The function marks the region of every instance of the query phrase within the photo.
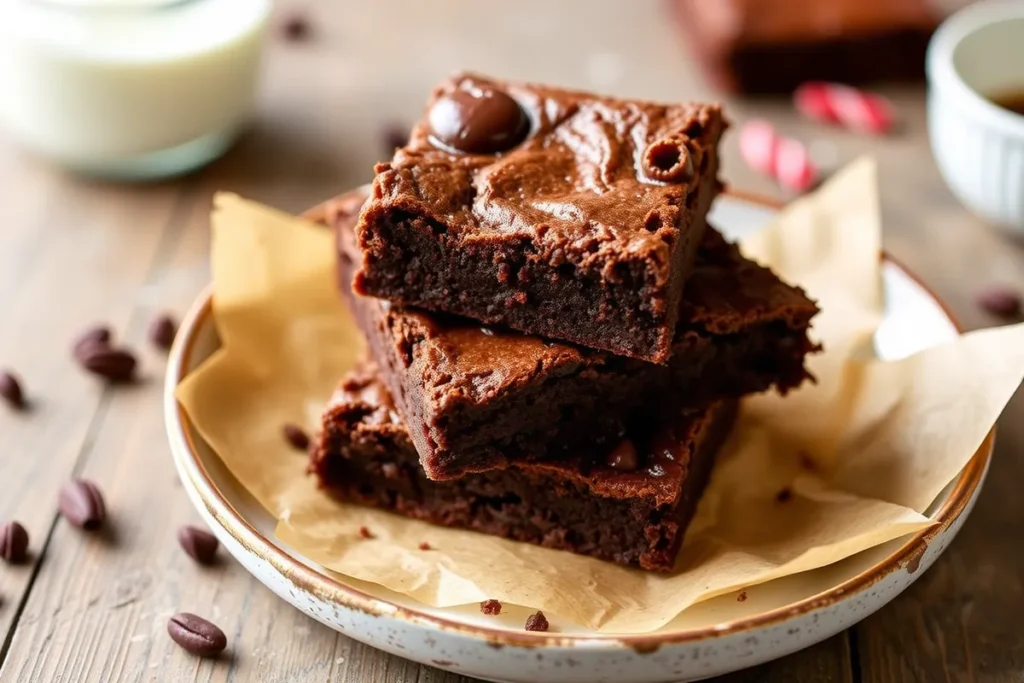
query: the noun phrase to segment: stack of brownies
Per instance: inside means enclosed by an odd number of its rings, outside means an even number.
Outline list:
[[[330,219],[338,237],[340,287],[369,346],[369,357],[342,382],[325,414],[310,468],[335,497],[446,526],[459,527],[653,570],[669,571],[741,396],[770,389],[786,392],[807,379],[804,357],[816,349],[806,334],[817,307],[800,291],[746,258],[705,221],[712,200],[720,190],[717,146],[726,125],[718,105],[661,105],[462,75],[436,88],[423,119],[391,162],[378,165],[371,192],[352,191],[335,202]]]

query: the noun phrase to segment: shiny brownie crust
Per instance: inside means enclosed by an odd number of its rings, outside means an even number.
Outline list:
[[[439,525],[462,528],[650,570],[671,571],[686,528],[708,479],[716,453],[727,434],[735,413],[735,403],[724,402],[676,416],[633,437],[638,458],[634,471],[621,471],[589,456],[575,456],[558,463],[518,463],[501,470],[469,475],[454,481],[438,482],[426,479],[408,431],[396,413],[372,363],[366,363],[344,380],[323,417],[322,430],[311,457],[310,468],[326,491],[339,500],[379,508]]]
[[[718,105],[669,105],[617,100],[541,86],[499,82],[475,76],[457,76],[436,88],[430,104],[458,89],[489,88],[511,94],[528,113],[532,131],[519,146],[499,154],[457,154],[437,146],[431,135],[427,116],[413,131],[408,146],[397,151],[393,161],[377,166],[372,192],[357,229],[363,260],[353,285],[359,293],[431,310],[452,313],[526,332],[661,363],[669,359],[679,303],[712,199],[719,192],[717,144],[726,125]],[[680,180],[652,180],[659,149],[682,149],[693,171]]]
[[[800,385],[808,376],[804,366],[805,356],[816,348],[806,334],[817,307],[798,289],[786,285],[769,271],[741,257],[736,247],[710,228],[705,235],[681,312],[671,360],[664,366],[509,331],[483,327],[464,318],[424,312],[353,294],[348,285],[359,257],[351,230],[360,202],[358,193],[350,193],[337,200],[332,218],[339,242],[339,284],[369,345],[420,454],[427,476],[438,481],[506,466],[518,460],[556,460],[572,449],[612,446],[637,414],[657,405],[671,410],[679,406],[698,407],[714,400],[764,391],[774,387],[783,393]]]

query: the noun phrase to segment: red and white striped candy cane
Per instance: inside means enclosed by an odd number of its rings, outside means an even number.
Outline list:
[[[851,130],[881,135],[888,133],[893,129],[895,121],[894,109],[890,102],[882,96],[840,84],[821,82],[809,82],[801,85],[794,92],[794,105],[801,114],[813,120],[837,124]]]
[[[802,193],[812,188],[817,183],[818,173],[804,145],[797,140],[780,137],[769,122],[759,119],[754,119],[747,122],[741,129],[739,142],[741,154],[747,164],[754,170],[773,178],[783,187],[789,190]]]

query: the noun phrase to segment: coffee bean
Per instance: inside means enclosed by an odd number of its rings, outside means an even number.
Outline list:
[[[0,395],[12,408],[21,409],[25,407],[25,401],[23,391],[20,382],[14,374],[8,371],[0,372]]]
[[[284,425],[283,429],[283,433],[286,439],[296,450],[305,451],[309,446],[310,441],[308,436],[302,428],[294,424],[289,423]]]
[[[407,144],[409,139],[408,128],[395,124],[390,124],[383,127],[381,133],[382,145],[383,149],[389,160],[396,150],[403,147]]]
[[[294,14],[285,18],[281,25],[282,33],[286,40],[293,42],[302,42],[306,40],[310,37],[312,32],[310,23],[305,16],[298,14]]]
[[[104,347],[109,346],[111,339],[111,333],[110,328],[104,325],[96,325],[89,328],[79,335],[75,340],[72,348],[74,357],[80,362],[85,350],[97,346]]]
[[[530,631],[546,632],[549,628],[549,623],[542,611],[539,611],[534,614],[529,616],[525,624],[525,630]]]
[[[432,106],[428,116],[429,124],[433,139],[442,146],[453,150],[477,154],[490,154],[511,149],[525,138],[529,128],[527,116],[516,100],[504,92],[491,89],[476,89],[472,90],[458,90],[441,97]]]
[[[182,526],[178,532],[178,541],[185,552],[197,562],[204,565],[208,565],[214,562],[219,543],[216,537],[206,530],[193,526]]]
[[[1016,291],[1005,286],[993,285],[981,292],[976,300],[980,307],[990,313],[1005,318],[1012,318],[1020,315],[1022,307],[1021,295]]]
[[[12,564],[17,564],[25,561],[29,542],[27,530],[18,522],[13,521],[0,526],[0,557]]]
[[[102,526],[106,518],[106,509],[102,494],[93,482],[83,479],[75,479],[62,486],[59,495],[59,512],[72,524],[87,530],[94,530]]]
[[[196,615],[189,613],[179,613],[169,619],[167,627],[170,637],[185,650],[200,657],[214,657],[221,653],[227,646],[227,640],[223,631],[212,623]]]
[[[106,346],[94,345],[84,347],[79,360],[83,368],[95,375],[103,378],[110,383],[127,383],[133,379],[136,366],[136,357],[130,352],[123,349],[117,349]]]
[[[635,471],[639,465],[638,455],[635,447],[629,439],[623,439],[609,455],[607,459],[608,466],[619,471],[628,472]]]
[[[162,314],[154,319],[151,323],[148,332],[149,339],[154,346],[163,351],[168,351],[173,344],[177,331],[177,323],[172,317],[166,314]]]

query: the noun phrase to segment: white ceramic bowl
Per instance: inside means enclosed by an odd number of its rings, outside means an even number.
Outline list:
[[[985,218],[1024,236],[1024,117],[993,104],[986,96],[1024,91],[1024,0],[991,0],[970,6],[950,17],[936,32],[930,44],[927,57],[928,95],[928,123],[932,150],[941,173],[954,194],[970,209]]]
[[[247,570],[288,603],[331,628],[377,648],[425,664],[492,681],[535,683],[664,683],[695,680],[750,667],[804,648],[846,629],[895,598],[923,573],[949,545],[968,515],[980,491],[991,456],[994,434],[989,435],[961,474],[940,495],[929,511],[938,524],[914,535],[892,541],[826,567],[748,589],[745,601],[732,594],[697,604],[655,633],[623,636],[600,634],[556,622],[557,633],[534,633],[521,630],[527,612],[513,608],[496,617],[483,617],[477,605],[435,609],[373,584],[348,579],[318,566],[274,537],[275,520],[239,486],[210,447],[203,440],[176,401],[174,391],[179,382],[219,347],[210,306],[210,291],[199,297],[183,323],[171,354],[165,391],[165,414],[172,453],[186,493],[222,544]],[[883,358],[898,358],[954,338],[959,329],[939,300],[908,272],[888,259],[883,268],[887,302],[885,318],[875,337],[876,350]],[[733,238],[760,228],[774,213],[769,205],[733,194],[718,199],[711,215],[715,225]]]

